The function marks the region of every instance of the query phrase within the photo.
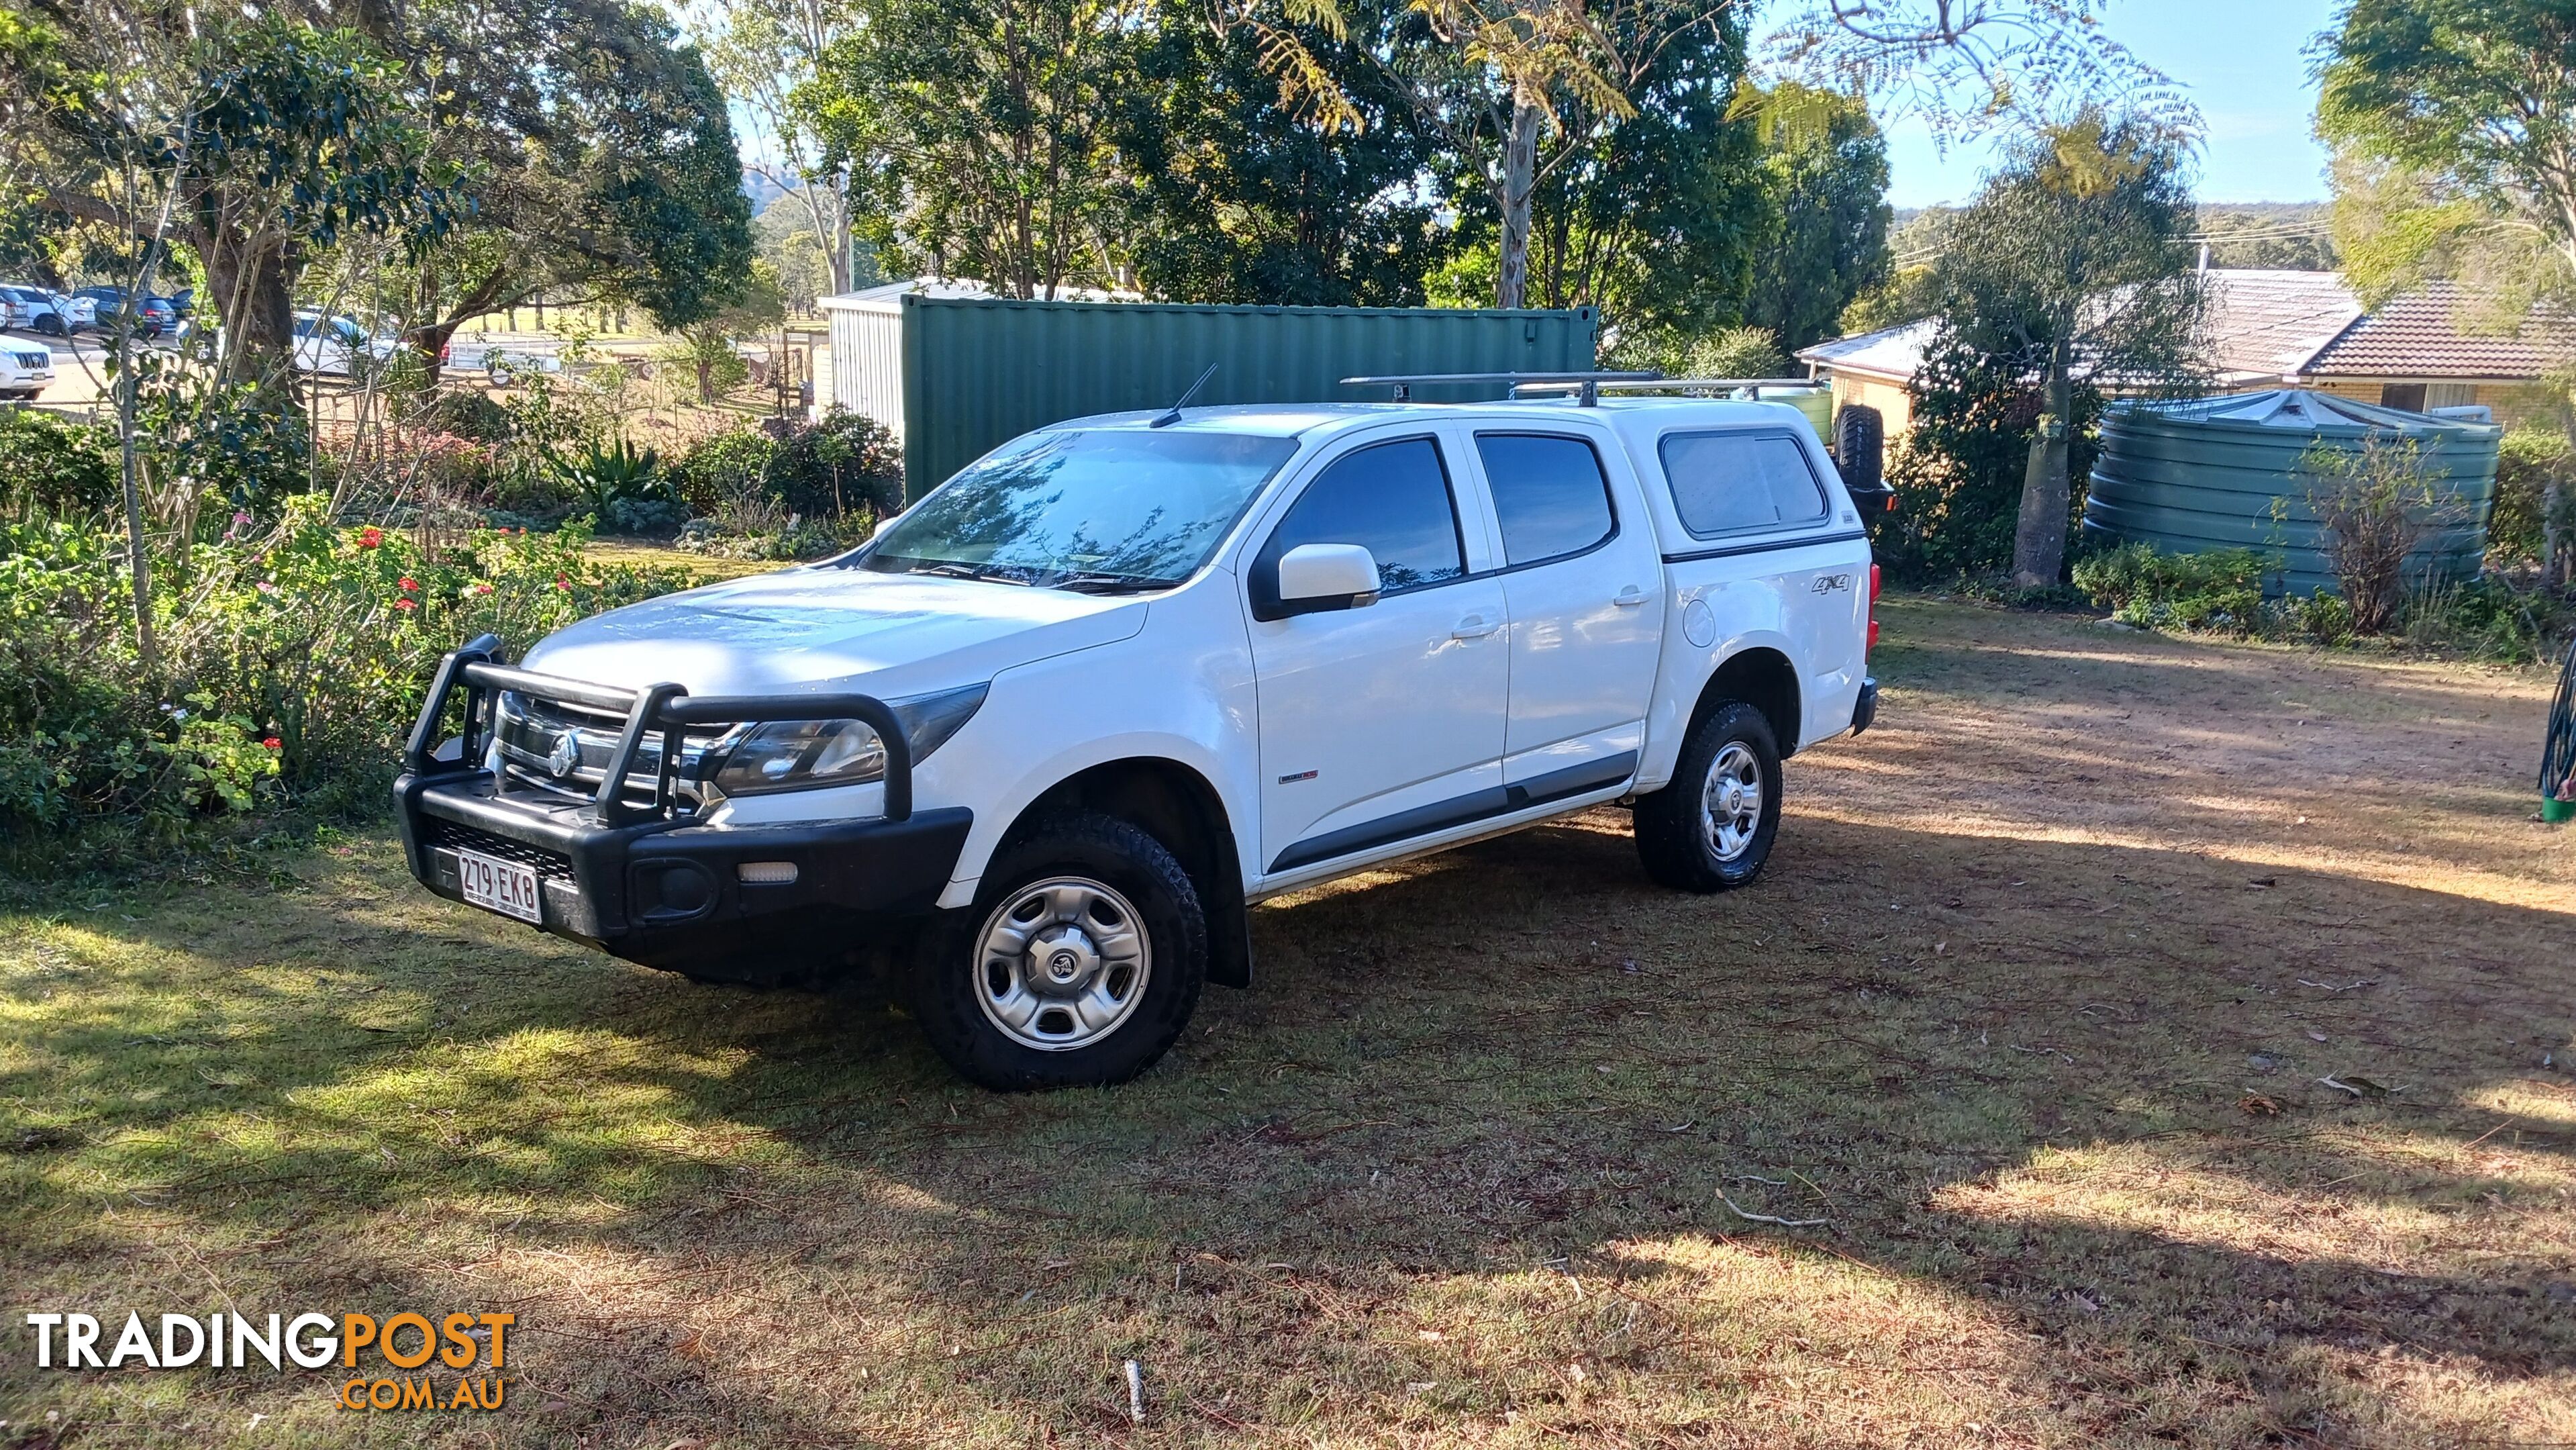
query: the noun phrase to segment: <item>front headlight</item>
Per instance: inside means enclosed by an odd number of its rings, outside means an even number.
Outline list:
[[[875,728],[855,719],[774,722],[748,728],[725,752],[711,784],[723,796],[860,784],[883,780],[887,758],[883,742]],[[989,684],[979,684],[956,690],[888,702],[911,745],[915,765],[927,758],[971,718],[988,694]]]

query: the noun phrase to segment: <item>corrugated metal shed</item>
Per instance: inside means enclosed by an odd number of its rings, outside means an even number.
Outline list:
[[[2320,481],[2307,454],[2312,447],[2358,452],[2369,438],[2404,438],[2418,446],[2435,489],[2458,500],[2460,520],[2420,544],[2413,563],[2453,578],[2474,576],[2481,566],[2502,428],[2378,407],[2323,393],[2291,389],[2170,403],[2127,402],[2112,406],[2102,422],[2102,450],[2090,478],[2083,528],[2087,534],[2150,543],[2175,553],[2247,547],[2279,554],[2290,592],[2305,594],[2336,586],[2319,546],[2319,527],[2308,499]]]
[[[1168,406],[1211,364],[1219,369],[1196,399],[1203,404],[1362,401],[1371,395],[1339,385],[1342,377],[1369,374],[1579,370],[1595,365],[1597,310],[1386,309],[1022,301],[936,295],[897,288],[892,298],[832,299],[834,401],[897,427],[904,443],[907,495],[918,497],[964,465],[1017,434],[1067,418]],[[1500,388],[1452,388],[1453,398],[1499,397]]]

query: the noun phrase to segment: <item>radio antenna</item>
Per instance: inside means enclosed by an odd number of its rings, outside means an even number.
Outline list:
[[[1169,410],[1151,421],[1149,427],[1158,429],[1182,421],[1182,411],[1200,391],[1218,369],[1218,365],[1210,364]]]

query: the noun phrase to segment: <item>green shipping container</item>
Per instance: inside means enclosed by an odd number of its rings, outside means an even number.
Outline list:
[[[1079,416],[1168,407],[1211,363],[1218,369],[1194,401],[1200,404],[1383,401],[1386,391],[1343,387],[1340,378],[1359,375],[1588,370],[1595,365],[1597,310],[1390,309],[1023,301],[927,296],[916,290],[889,288],[825,301],[832,314],[833,396],[838,405],[878,417],[902,433],[907,498],[917,498],[993,447],[1033,428]],[[1501,387],[1417,389],[1420,401],[1501,397]]]

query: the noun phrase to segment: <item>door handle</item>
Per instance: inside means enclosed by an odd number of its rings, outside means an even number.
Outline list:
[[[1623,588],[1612,600],[1615,607],[1629,608],[1641,606],[1647,602],[1648,595],[1633,584]]]
[[[1479,615],[1471,614],[1460,621],[1452,632],[1452,639],[1471,640],[1491,635],[1501,628],[1500,621],[1486,621]]]

